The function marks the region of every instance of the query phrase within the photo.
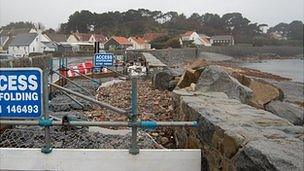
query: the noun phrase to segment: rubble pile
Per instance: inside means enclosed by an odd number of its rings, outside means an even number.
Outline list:
[[[174,111],[173,107],[172,94],[170,91],[161,91],[152,88],[151,81],[138,80],[138,118],[141,120],[169,121],[173,121],[173,113]],[[113,85],[109,87],[104,87],[100,88],[97,95],[97,99],[104,102],[108,103],[114,106],[126,109],[130,109],[131,103],[131,85],[130,81],[125,81]],[[88,117],[94,120],[101,121],[126,121],[128,120],[127,116],[121,115],[105,109],[98,109],[93,111],[87,111],[86,113]],[[167,148],[174,148],[175,146],[173,135],[173,129],[168,127],[164,128],[159,128],[154,131],[150,132],[150,134],[156,141],[162,145]]]
[[[103,132],[93,132],[87,127],[73,127],[72,129],[68,129],[60,127],[50,127],[51,143],[54,148],[74,148],[97,149],[128,149],[130,142],[130,133],[122,135],[107,134]],[[11,126],[0,129],[0,147],[27,148],[41,148],[45,143],[44,139],[45,137],[43,128],[36,126],[17,126],[15,127]],[[73,120],[78,120],[87,121],[91,119],[87,117],[84,111],[89,111],[98,109],[98,107],[80,98],[74,97],[82,103],[85,107],[84,109],[58,90],[53,90],[53,98],[50,103],[50,115],[55,120],[59,120],[67,115]],[[138,140],[140,148],[161,148],[146,132],[138,132]],[[81,79],[75,79],[74,82],[90,91],[91,95],[87,95],[93,98],[96,93],[96,89],[98,88],[97,84],[87,80]],[[78,87],[68,82],[64,87],[68,88],[75,91],[84,94],[88,94]],[[112,79],[104,79],[102,81],[108,81]],[[120,106],[118,100],[116,105]]]

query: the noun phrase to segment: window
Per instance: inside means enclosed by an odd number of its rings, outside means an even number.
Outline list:
[[[36,41],[38,41],[38,38],[36,38]]]
[[[33,47],[33,52],[35,52],[35,47]]]

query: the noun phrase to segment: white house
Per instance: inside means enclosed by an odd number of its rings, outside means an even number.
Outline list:
[[[10,29],[1,29],[0,32],[0,52],[2,52],[7,53],[8,51],[8,46],[11,41],[16,35],[24,33],[29,33],[30,28],[12,28]]]
[[[208,39],[205,38],[200,36],[200,35],[193,31],[187,31],[187,32],[181,35],[181,39],[182,43],[184,41],[193,41],[192,43],[199,46],[211,46],[210,40],[209,42]]]
[[[129,36],[128,41],[132,43],[132,46],[134,50],[145,49],[151,49],[151,44],[147,42],[147,41],[140,37],[130,37]]]
[[[43,35],[39,33],[25,33],[23,34],[18,34],[11,42],[8,47],[8,53],[11,54],[16,57],[23,57],[27,56],[31,53],[42,53],[45,51],[55,51],[56,49],[56,47],[52,44],[51,43],[48,38],[47,38]]]
[[[90,38],[89,37],[89,42],[94,43],[94,42],[98,42],[100,43],[99,46],[100,44],[100,49],[104,49],[104,45],[106,41],[107,43],[108,39],[108,38],[102,34],[101,33],[99,34],[92,34]]]
[[[94,42],[90,42],[90,37],[91,39],[92,34],[82,33],[77,32],[73,33],[68,37],[67,42],[70,43],[92,43]]]

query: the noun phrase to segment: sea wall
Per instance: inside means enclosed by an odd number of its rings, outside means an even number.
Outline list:
[[[188,121],[197,120],[198,124],[197,129],[179,129],[175,132],[178,145],[181,148],[198,148],[202,149],[202,170],[283,170],[300,170],[304,168],[303,161],[304,161],[303,152],[303,141],[304,137],[303,132],[303,127],[299,126],[294,126],[286,120],[266,111],[257,109],[242,103],[235,99],[229,99],[225,93],[219,92],[190,92],[183,89],[174,91],[174,99],[176,112],[175,116],[175,120]]]
[[[161,60],[161,61],[170,66],[179,65],[197,58],[199,57],[201,52],[209,52],[222,54],[230,56],[235,58],[256,57],[264,58],[289,57],[296,57],[300,55],[298,54],[303,54],[303,47],[281,46],[269,46],[259,47],[247,46],[235,45],[233,46],[213,46],[209,47],[191,48],[167,49],[163,49],[147,51]]]
[[[267,46],[259,47],[247,46],[236,45],[232,46],[220,46],[204,47],[200,48],[200,51],[218,53],[238,58],[245,57],[294,57],[300,54],[303,54],[303,47],[283,46]]]

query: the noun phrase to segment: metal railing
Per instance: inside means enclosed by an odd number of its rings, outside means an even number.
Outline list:
[[[138,77],[129,77],[131,81],[131,111],[115,107],[107,103],[99,101],[88,96],[74,91],[59,85],[53,83],[48,81],[48,76],[50,72],[52,81],[52,73],[58,74],[60,79],[64,79],[70,82],[83,90],[87,90],[75,83],[61,74],[53,70],[53,66],[51,65],[49,69],[44,69],[43,74],[43,101],[44,105],[43,110],[43,116],[38,120],[0,120],[0,125],[38,125],[44,127],[45,133],[45,144],[41,151],[46,154],[51,152],[52,148],[50,140],[50,126],[88,126],[111,127],[131,127],[132,131],[131,136],[131,141],[129,151],[129,153],[135,155],[139,153],[139,148],[137,144],[137,138],[138,128],[149,129],[155,129],[158,127],[197,127],[197,121],[187,122],[167,122],[145,121],[138,121],[137,114],[138,116],[137,85]],[[50,91],[52,87],[58,89],[78,104],[82,105],[79,101],[71,96],[72,95],[100,106],[102,107],[120,114],[127,115],[130,121],[122,122],[104,122],[82,121],[78,121],[68,120],[67,122],[59,121],[55,121],[49,116],[48,103],[49,88],[48,85],[50,85]],[[60,59],[59,64],[60,69],[67,69],[67,59]],[[91,81],[95,83],[95,80],[89,79]],[[51,60],[49,64],[53,64]],[[88,79],[88,77],[84,77],[84,78]]]

